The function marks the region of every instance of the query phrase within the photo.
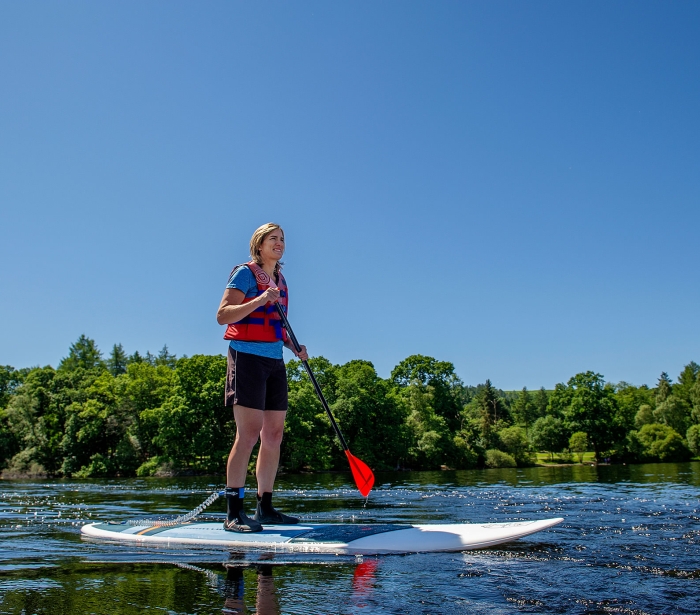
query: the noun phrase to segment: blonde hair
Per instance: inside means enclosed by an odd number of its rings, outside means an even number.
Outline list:
[[[262,260],[259,253],[261,245],[267,236],[272,232],[278,229],[283,230],[280,225],[270,222],[257,228],[250,239],[250,252],[251,260],[259,265],[263,264]],[[277,261],[275,268],[275,274],[279,273],[283,265],[282,261]]]

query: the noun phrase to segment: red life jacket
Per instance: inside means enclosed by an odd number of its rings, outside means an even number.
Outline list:
[[[268,342],[287,341],[287,334],[283,327],[278,313],[273,303],[269,302],[265,305],[257,308],[247,316],[236,323],[228,324],[224,337],[227,340],[256,341]],[[251,261],[242,265],[238,265],[232,270],[231,275],[240,267],[246,266],[251,270],[255,277],[257,285],[257,292],[256,297],[247,297],[243,299],[244,304],[253,300],[265,292],[269,287],[271,280],[267,273],[257,264]],[[277,286],[280,290],[280,296],[278,301],[286,315],[288,302],[288,289],[283,275],[279,272]]]

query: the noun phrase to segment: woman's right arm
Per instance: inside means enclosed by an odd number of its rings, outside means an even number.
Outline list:
[[[257,308],[267,303],[276,301],[280,297],[280,292],[278,288],[268,288],[263,294],[248,302],[244,303],[245,295],[241,290],[227,288],[224,292],[217,314],[217,322],[221,325],[236,323],[243,319],[251,313]]]

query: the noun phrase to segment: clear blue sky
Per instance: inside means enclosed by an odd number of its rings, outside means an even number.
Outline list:
[[[337,364],[356,358],[371,360],[383,377],[408,354],[421,353],[452,362],[467,385],[490,380],[503,389],[551,387],[580,371],[595,370],[611,381],[654,384],[662,369],[675,377],[689,360],[700,361],[698,232],[700,223],[700,2],[515,2],[175,2],[4,2],[0,4],[0,363],[20,367],[58,363],[81,333],[94,338],[105,355],[117,341],[129,352],[157,351],[165,344],[177,355],[224,353],[226,346],[214,317],[230,267],[245,260],[251,231],[267,220],[281,223],[287,234],[286,274],[291,290],[290,320],[303,344]]]

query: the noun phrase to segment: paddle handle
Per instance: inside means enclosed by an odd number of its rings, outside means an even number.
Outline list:
[[[347,452],[349,448],[344,438],[342,433],[333,416],[327,402],[317,381],[307,361],[303,359],[302,363],[314,387],[315,391],[325,410],[328,416],[333,428],[341,443],[343,450]],[[279,303],[275,302],[275,306],[282,322],[295,349],[298,353],[301,352],[301,347],[291,327],[284,311]]]

